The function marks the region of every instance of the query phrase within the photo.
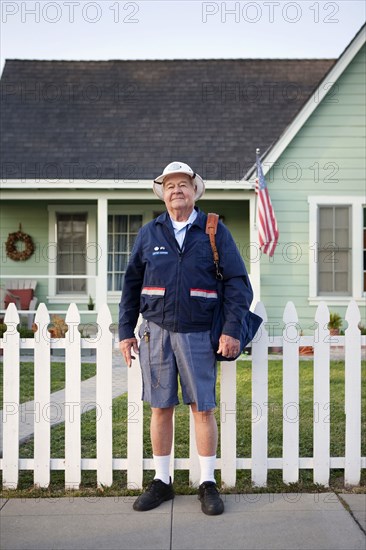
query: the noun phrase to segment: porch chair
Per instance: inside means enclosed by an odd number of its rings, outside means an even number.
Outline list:
[[[5,310],[8,307],[9,303],[15,303],[18,310],[34,310],[36,307],[39,299],[34,295],[37,284],[37,280],[21,279],[14,279],[12,280],[4,280],[2,284],[1,301],[3,302]],[[34,321],[34,314],[27,314],[27,326],[30,330]]]

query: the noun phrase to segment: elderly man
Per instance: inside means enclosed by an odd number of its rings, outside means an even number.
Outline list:
[[[216,237],[223,277],[225,322],[217,351],[213,349],[210,334],[213,312],[218,300],[218,283],[209,239],[205,231],[207,216],[194,205],[203,194],[205,189],[203,179],[184,162],[171,162],[153,183],[154,193],[165,202],[167,212],[142,227],[135,242],[126,272],[120,307],[119,325],[120,349],[127,364],[131,365],[132,353],[139,353],[143,382],[143,400],[149,402],[152,410],[151,425],[151,437],[155,470],[155,478],[146,491],[138,497],[133,506],[136,511],[150,510],[175,497],[169,473],[169,465],[173,434],[173,410],[179,402],[177,392],[179,375],[184,403],[190,405],[194,417],[197,447],[201,471],[199,494],[202,511],[210,516],[223,513],[224,505],[217,488],[214,475],[217,443],[217,426],[215,417],[216,351],[227,358],[236,356],[240,350],[240,325],[252,302],[252,291],[246,269],[231,235],[220,221]],[[140,345],[133,334],[140,312],[144,320],[139,329]]]

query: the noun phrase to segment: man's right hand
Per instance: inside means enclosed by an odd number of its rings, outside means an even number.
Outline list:
[[[119,348],[128,367],[130,367],[132,362],[132,359],[136,359],[135,358],[131,353],[131,349],[133,349],[134,353],[139,354],[138,343],[136,338],[129,338],[123,340],[119,342]]]

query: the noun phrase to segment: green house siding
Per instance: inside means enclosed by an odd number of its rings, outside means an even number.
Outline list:
[[[47,275],[50,256],[48,233],[48,212],[46,203],[33,201],[2,201],[0,207],[0,228],[1,250],[1,278],[6,279],[13,275],[33,275],[36,280],[38,275]],[[35,252],[27,261],[14,261],[7,257],[5,245],[9,233],[13,233],[18,231],[21,222],[23,232],[31,236],[35,247]],[[38,279],[36,293],[39,301],[47,301],[48,287],[48,281],[45,279]]]
[[[249,272],[250,272],[248,244],[249,245],[250,240],[249,227],[249,200],[238,201],[234,202],[230,201],[224,201],[220,202],[216,201],[203,200],[196,204],[206,213],[213,212],[217,213],[224,218],[224,222],[232,234],[235,241],[241,253],[243,259]]]
[[[330,200],[336,196],[348,197],[365,194],[365,56],[366,50],[364,46],[335,84],[334,91],[326,96],[267,174],[266,178],[277,219],[280,233],[280,239],[273,258],[263,255],[261,259],[261,299],[266,306],[269,319],[273,322],[281,324],[284,306],[289,299],[295,302],[299,318],[299,323],[305,334],[311,332],[316,306],[309,306],[309,258],[314,256],[314,243],[309,243],[309,213],[308,196],[329,196]],[[330,306],[330,310],[339,312],[344,317],[346,308],[342,306]],[[365,307],[361,313],[365,315]]]

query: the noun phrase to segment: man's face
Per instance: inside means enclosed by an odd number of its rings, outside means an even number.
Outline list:
[[[193,209],[195,202],[195,188],[191,178],[187,175],[178,173],[167,176],[164,180],[163,185],[163,198],[168,211],[175,210],[190,211]]]

